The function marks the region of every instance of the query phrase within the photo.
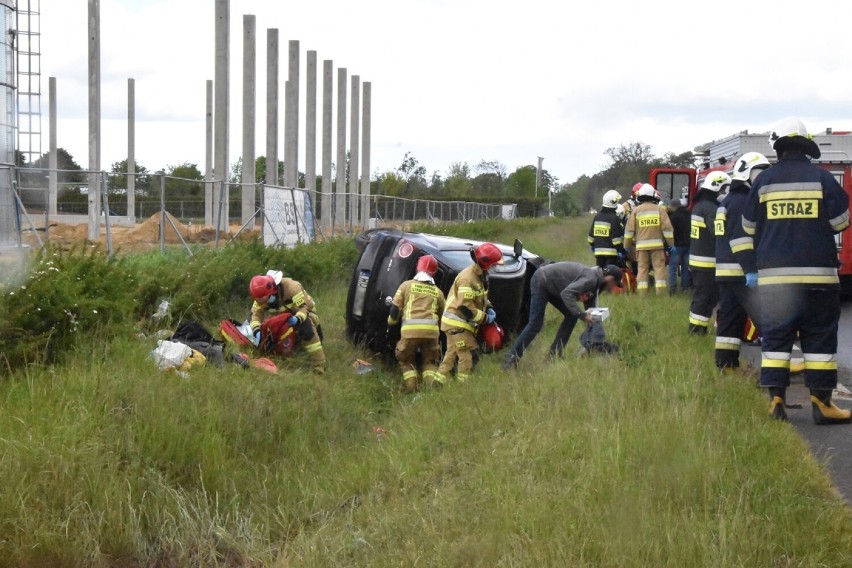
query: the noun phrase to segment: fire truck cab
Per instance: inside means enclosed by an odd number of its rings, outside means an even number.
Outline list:
[[[664,201],[668,202],[674,199],[682,199],[691,207],[698,188],[706,176],[713,171],[724,171],[730,174],[736,159],[743,154],[754,151],[762,153],[773,163],[778,160],[768,141],[769,133],[750,134],[747,130],[728,137],[703,144],[695,148],[696,160],[701,163],[701,167],[696,169],[686,168],[665,168],[653,169],[650,173],[650,183],[661,193]],[[829,128],[825,132],[815,135],[815,139],[822,152],[821,158],[813,163],[827,170],[833,175],[848,194],[852,197],[852,131],[834,131]],[[845,295],[852,295],[852,234],[848,231],[836,236],[840,266],[841,281]]]

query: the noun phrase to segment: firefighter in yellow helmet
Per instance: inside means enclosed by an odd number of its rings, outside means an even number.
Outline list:
[[[494,266],[503,264],[503,255],[499,247],[491,243],[483,243],[471,251],[474,263],[460,273],[456,278],[447,299],[447,305],[441,321],[441,329],[446,333],[447,343],[447,350],[436,377],[436,382],[444,384],[454,368],[458,363],[456,379],[460,382],[469,379],[474,367],[474,354],[478,348],[477,333],[480,325],[493,323],[497,317],[488,299],[488,270]]]
[[[289,325],[297,329],[301,347],[308,356],[315,374],[324,374],[326,366],[326,360],[319,332],[319,320],[314,301],[301,284],[295,280],[283,277],[282,271],[269,270],[267,274],[253,277],[250,283],[250,295],[254,300],[251,310],[250,327],[259,340],[263,320],[274,315],[290,313]]]
[[[649,274],[652,264],[654,269],[656,290],[658,296],[667,292],[666,275],[666,250],[673,242],[673,229],[667,213],[656,201],[656,190],[649,184],[643,184],[637,196],[639,204],[631,213],[625,230],[624,241],[626,249],[635,249],[635,256],[638,262],[637,289],[640,293],[647,293],[649,286]]]
[[[417,265],[417,273],[413,279],[405,282],[400,286],[393,298],[388,321],[389,326],[399,325],[401,320],[400,339],[396,347],[395,353],[403,375],[404,390],[409,393],[418,389],[421,375],[416,366],[416,357],[419,351],[422,359],[422,381],[427,386],[432,386],[436,378],[438,366],[441,361],[440,330],[440,319],[446,304],[444,294],[435,283],[434,277],[438,270],[437,260],[431,254],[419,258]]]

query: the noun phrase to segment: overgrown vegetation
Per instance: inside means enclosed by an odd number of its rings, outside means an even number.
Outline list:
[[[149,292],[126,310],[124,330],[151,310],[159,297],[171,297],[180,309],[215,318],[247,308],[239,273],[286,263],[288,272],[304,280],[319,302],[330,360],[329,374],[317,379],[288,364],[278,377],[251,370],[201,368],[185,379],[158,373],[146,357],[152,343],[121,333],[110,342],[88,342],[66,352],[64,365],[19,368],[0,385],[0,566],[409,566],[848,566],[852,540],[852,518],[792,427],[765,419],[765,399],[742,375],[717,375],[712,363],[712,339],[685,336],[686,298],[608,297],[613,313],[607,329],[623,348],[618,358],[576,358],[576,333],[566,361],[548,364],[544,355],[557,323],[555,310],[515,376],[499,372],[499,358],[486,356],[473,382],[411,397],[400,395],[396,370],[379,368],[373,375],[358,376],[348,364],[361,353],[343,339],[345,290],[354,257],[352,244],[343,241],[286,252],[245,245],[200,257],[143,255],[112,262],[78,250],[74,262],[96,264],[92,271],[122,270],[137,277],[131,289]],[[517,236],[542,256],[590,261],[584,238],[589,219],[460,225],[446,230],[462,236],[510,242]],[[204,278],[217,299],[204,301],[194,291]],[[209,273],[180,282],[194,269]]]

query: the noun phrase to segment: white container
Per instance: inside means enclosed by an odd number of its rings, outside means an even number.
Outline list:
[[[589,312],[595,322],[602,322],[610,316],[610,312],[609,308],[593,308],[589,310]]]

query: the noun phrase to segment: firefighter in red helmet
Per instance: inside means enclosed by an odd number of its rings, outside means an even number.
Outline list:
[[[319,332],[319,320],[314,301],[301,284],[293,279],[283,277],[282,271],[271,270],[265,275],[259,275],[252,278],[249,288],[250,294],[254,301],[251,310],[250,327],[259,341],[262,321],[271,316],[290,312],[289,325],[297,329],[301,347],[309,357],[313,371],[318,374],[324,374],[326,366],[326,360]]]
[[[436,382],[444,384],[457,363],[457,381],[462,382],[470,378],[474,365],[474,355],[479,346],[476,336],[481,325],[493,323],[496,319],[496,314],[488,299],[488,271],[494,266],[503,264],[503,252],[493,243],[484,243],[471,250],[473,264],[458,274],[450,291],[440,327],[447,334],[447,350],[436,377]]]
[[[400,339],[396,347],[395,354],[403,374],[404,390],[409,393],[416,391],[421,381],[427,386],[433,386],[441,360],[440,333],[440,319],[446,303],[444,294],[435,283],[434,277],[439,268],[436,258],[430,255],[424,255],[418,261],[414,278],[403,283],[396,292],[392,301],[388,323],[392,327],[401,324]],[[419,351],[422,362],[422,376],[416,365],[416,357]]]

